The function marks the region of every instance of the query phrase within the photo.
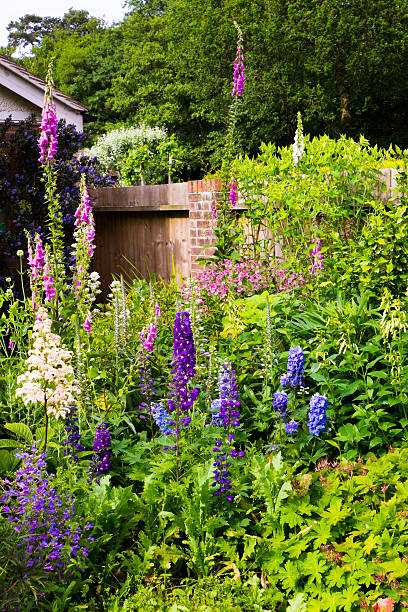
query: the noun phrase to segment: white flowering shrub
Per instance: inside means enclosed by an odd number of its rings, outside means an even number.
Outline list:
[[[164,128],[156,127],[151,128],[142,124],[141,126],[123,127],[111,131],[97,138],[95,145],[90,149],[89,154],[91,157],[96,156],[99,160],[104,170],[109,170],[120,171],[123,158],[127,156],[130,151],[138,149],[147,145],[149,149],[154,149],[159,143],[167,138],[167,133]]]

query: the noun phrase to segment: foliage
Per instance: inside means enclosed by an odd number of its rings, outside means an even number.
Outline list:
[[[0,134],[0,195],[7,225],[0,230],[0,235],[4,246],[2,255],[16,260],[16,251],[25,249],[26,239],[25,230],[31,233],[37,232],[44,237],[47,214],[47,206],[45,198],[45,187],[39,171],[38,150],[37,144],[38,129],[32,117],[19,123],[16,129],[9,133],[11,122],[7,121],[1,125]],[[74,212],[78,205],[80,197],[80,191],[77,183],[81,172],[86,172],[88,183],[98,186],[111,184],[109,180],[102,176],[99,163],[96,159],[73,157],[86,137],[61,120],[58,125],[58,149],[56,158],[58,167],[57,188],[59,190],[66,245],[73,233]],[[6,276],[3,272],[1,279],[3,283]],[[7,266],[3,258],[3,270]]]
[[[101,28],[103,24],[98,18],[90,17],[88,11],[82,10],[76,10],[72,8],[60,18],[56,17],[40,17],[34,14],[26,14],[17,21],[13,21],[8,24],[7,29],[9,31],[8,40],[9,45],[14,49],[31,45],[40,46],[45,37],[50,37],[54,39],[62,32],[69,35],[74,32],[81,36],[88,34]]]
[[[232,169],[247,201],[246,223],[251,227],[252,242],[233,245],[238,252],[180,287],[176,281],[114,279],[109,297],[101,309],[93,307],[98,288],[97,272],[91,272],[95,227],[84,175],[81,179],[80,201],[73,217],[75,231],[68,259],[62,248],[63,198],[59,190],[60,164],[46,130],[55,123],[50,72],[40,137],[47,226],[29,242],[27,269],[19,259],[23,291],[19,297],[11,278],[0,292],[0,390],[1,412],[0,468],[4,493],[0,502],[2,607],[11,610],[22,601],[33,609],[37,596],[46,610],[206,609],[301,611],[379,609],[408,606],[407,441],[407,352],[406,197],[407,187],[406,152],[396,149],[400,164],[398,199],[378,198],[374,188],[382,161],[395,155],[346,138],[302,139],[300,115],[295,148],[264,145],[258,159],[240,158]],[[167,4],[135,3],[140,18],[162,20]],[[80,561],[81,575],[76,573],[83,523],[91,517],[93,530]],[[19,459],[26,460],[33,446],[49,452],[40,465],[19,466]],[[77,524],[73,531],[60,529],[75,503]],[[57,551],[64,549],[61,574],[48,564]],[[283,250],[283,262],[271,261],[271,243]],[[54,394],[61,384],[69,383],[68,393]],[[216,584],[211,595],[203,591]]]
[[[388,199],[379,170],[384,158],[392,159],[394,151],[383,151],[373,147],[363,138],[358,142],[342,137],[336,141],[324,136],[310,140],[305,137],[305,152],[300,162],[295,166],[292,156],[292,147],[276,148],[274,144],[262,145],[260,155],[253,159],[246,157],[235,162],[235,176],[247,208],[243,215],[243,224],[250,227],[250,237],[244,249],[257,257],[269,258],[277,244],[283,255],[283,265],[305,276],[311,285],[345,291],[363,291],[368,285],[374,291],[386,286],[394,293],[400,295],[406,288],[404,265],[406,258],[405,233],[405,212],[406,204],[405,187],[407,183],[406,163],[407,151],[395,150],[405,161],[397,176],[398,192],[393,199]],[[316,267],[316,256],[321,255],[322,263]],[[376,252],[376,257],[367,257],[367,252]]]
[[[73,32],[60,26],[42,39],[41,46],[34,45],[32,55],[24,59],[25,66],[44,79],[51,56],[56,56],[55,84],[89,108],[98,129],[106,129],[116,122],[165,126],[188,152],[191,168],[195,176],[220,166],[224,142],[225,118],[231,100],[229,82],[235,51],[233,19],[241,25],[245,42],[248,77],[248,85],[237,123],[238,146],[245,152],[254,155],[262,142],[273,141],[280,145],[288,145],[293,139],[297,111],[301,111],[306,129],[313,136],[329,134],[332,138],[344,134],[357,140],[362,133],[373,143],[386,147],[394,143],[406,149],[408,138],[404,112],[407,89],[405,53],[407,42],[407,4],[404,0],[395,7],[392,20],[384,18],[389,8],[386,0],[360,0],[345,6],[327,0],[243,3],[237,0],[202,2],[195,0],[166,0],[162,2],[129,2],[129,11],[122,23],[106,28],[96,27],[85,32]]]

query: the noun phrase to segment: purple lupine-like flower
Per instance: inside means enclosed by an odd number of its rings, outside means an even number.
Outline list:
[[[308,422],[308,428],[311,435],[319,436],[320,432],[324,431],[327,420],[326,411],[328,407],[328,401],[326,396],[315,393],[312,397],[310,401],[310,408]]]
[[[47,572],[57,572],[63,576],[69,565],[88,555],[88,548],[83,543],[83,527],[81,527],[82,518],[76,516],[74,497],[70,494],[59,494],[51,484],[53,476],[46,473],[46,454],[38,452],[35,443],[30,451],[17,452],[16,457],[22,461],[21,466],[16,472],[13,483],[5,478],[2,485],[11,485],[9,489],[3,488],[0,499],[2,513],[19,536],[18,546],[24,550],[27,567],[42,568]],[[85,529],[91,528],[88,523]]]
[[[290,347],[289,354],[287,364],[287,375],[289,383],[292,387],[302,385],[303,381],[304,359],[304,354],[302,348],[299,346],[295,347]]]
[[[78,421],[77,406],[73,404],[66,418],[65,425],[65,429],[68,435],[68,439],[64,441],[64,447],[65,445],[64,454],[66,456],[70,456],[74,462],[78,462],[78,456],[75,454],[78,452],[84,451],[85,447],[81,443],[81,437],[79,427],[77,423]]]
[[[220,397],[212,402],[211,409],[213,411],[212,420],[212,425],[216,427],[221,427],[230,430],[240,425],[240,413],[239,409],[241,405],[238,392],[235,372],[232,368],[231,363],[225,363],[220,368],[218,378],[218,386]],[[216,487],[214,494],[216,496],[224,495],[228,501],[232,502],[235,496],[231,491],[231,480],[229,477],[230,460],[245,456],[245,452],[236,450],[233,446],[235,436],[230,432],[227,441],[217,441],[213,450],[216,454],[216,459],[213,465],[214,480],[211,486]]]
[[[288,397],[285,391],[280,391],[280,390],[273,394],[273,406],[276,412],[280,415],[281,419],[285,419],[286,417],[288,401]]]
[[[196,352],[189,313],[183,311],[176,313],[174,329],[173,369],[172,372],[173,378],[172,383],[171,396],[168,402],[169,412],[177,411],[179,421],[182,426],[188,426],[192,418],[188,414],[192,407],[198,395],[198,388],[189,389],[189,383],[194,378],[196,370]],[[180,416],[184,414],[188,416]],[[179,431],[175,431],[176,435]]]
[[[281,386],[285,386],[289,384],[289,378],[287,374],[282,374],[280,378],[280,384]]]
[[[223,443],[220,441],[216,441],[212,452],[216,453],[215,460],[213,464],[214,468],[213,472],[214,480],[212,483],[212,487],[216,488],[213,494],[217,497],[223,494],[230,503],[234,500],[234,496],[231,491],[232,487],[230,478],[229,477],[229,468],[230,464],[228,460],[228,455],[223,448]]]
[[[109,429],[106,422],[102,421],[98,426],[95,433],[93,448],[94,453],[91,465],[91,476],[96,477],[108,472],[111,466],[111,437]]]
[[[237,203],[238,195],[236,184],[234,179],[233,179],[228,183],[229,191],[229,200],[232,206],[235,207]]]
[[[285,429],[287,434],[294,434],[297,430],[299,425],[298,422],[292,419],[292,420],[285,424]]]
[[[138,368],[140,380],[139,386],[142,396],[146,399],[140,404],[139,409],[145,414],[140,414],[140,419],[147,419],[146,413],[151,412],[151,399],[156,392],[154,382],[152,375],[151,358],[151,354],[154,350],[154,342],[157,332],[157,325],[151,324],[144,327],[139,334],[141,345],[138,355],[139,369]],[[155,317],[157,322],[159,316],[155,308]]]

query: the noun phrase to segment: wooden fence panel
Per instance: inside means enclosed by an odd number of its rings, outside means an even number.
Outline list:
[[[154,273],[166,280],[170,279],[172,272],[172,258],[173,256],[176,269],[186,278],[189,274],[189,256],[188,211],[150,212],[100,212],[96,210],[95,215],[96,236],[95,241],[96,246],[93,266],[101,275],[101,282],[104,295],[112,279],[112,274],[117,275],[123,274],[125,278],[140,277],[148,278],[150,274]]]

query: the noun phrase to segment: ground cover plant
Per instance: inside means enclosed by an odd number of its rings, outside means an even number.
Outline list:
[[[398,197],[381,198],[376,190],[379,166],[394,155],[348,139],[313,141],[303,136],[300,116],[294,146],[278,150],[266,144],[256,159],[224,157],[225,194],[213,205],[218,224],[215,260],[195,279],[169,282],[114,279],[107,303],[97,305],[98,274],[92,270],[95,228],[85,175],[81,177],[71,250],[66,256],[58,181],[56,117],[50,78],[45,99],[39,149],[48,214],[45,233],[28,232],[27,271],[22,266],[22,294],[11,280],[0,294],[1,316],[0,398],[2,437],[0,441],[0,594],[3,610],[257,610],[308,611],[401,610],[408,607],[407,419],[407,295],[406,234],[407,152],[399,151]],[[234,120],[245,82],[243,42],[239,34],[227,147],[234,145]],[[237,197],[244,197],[248,205],[242,224],[232,212]],[[281,256],[272,260],[270,249],[278,242]]]

